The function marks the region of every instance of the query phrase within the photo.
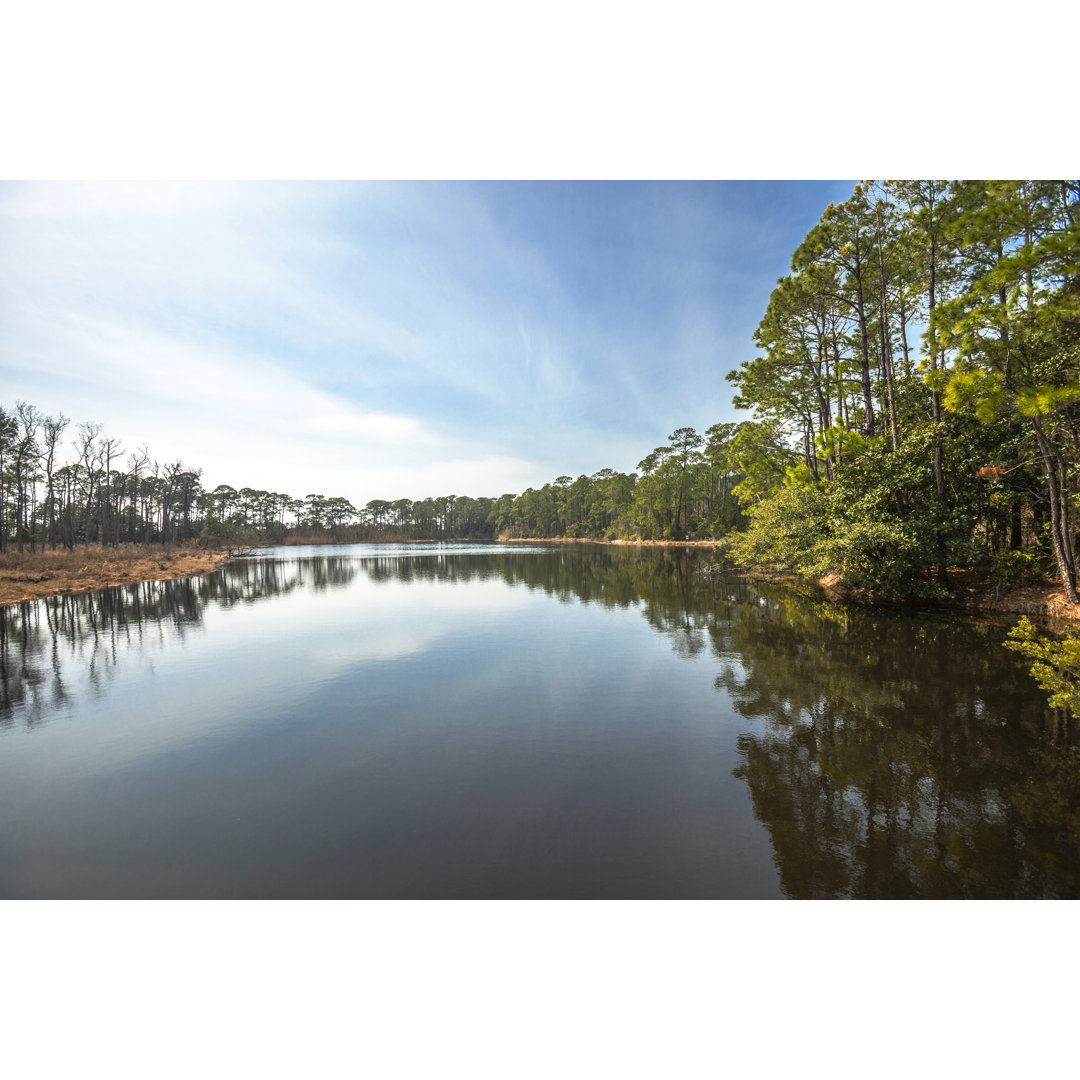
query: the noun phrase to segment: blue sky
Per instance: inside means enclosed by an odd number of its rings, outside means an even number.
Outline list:
[[[628,471],[675,428],[736,419],[725,374],[753,353],[751,337],[777,278],[787,271],[791,253],[828,203],[849,195],[853,182],[522,182],[374,183],[11,183],[0,186],[0,401],[29,400],[46,412],[99,422],[130,451],[145,442],[153,457],[204,468],[204,483],[345,496],[359,506],[373,498],[500,494],[607,467]]]

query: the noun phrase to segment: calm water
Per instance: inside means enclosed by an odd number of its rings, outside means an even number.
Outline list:
[[[698,573],[709,553],[577,546],[384,545],[278,549],[200,579],[126,587],[0,609],[0,895],[7,897],[378,897],[533,898],[1080,897],[1080,777],[1070,729],[1051,714],[997,626],[840,610],[791,593]]]

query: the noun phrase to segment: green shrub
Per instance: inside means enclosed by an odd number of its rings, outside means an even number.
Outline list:
[[[1030,671],[1040,687],[1049,694],[1049,704],[1055,708],[1067,709],[1074,717],[1080,714],[1080,632],[1073,630],[1059,640],[1046,635],[1040,635],[1025,615],[1009,633],[1010,640],[1004,643],[1005,647],[1022,655],[1031,660]]]
[[[750,567],[766,567],[788,570],[801,574],[812,574],[819,563],[815,553],[827,534],[827,500],[825,491],[817,485],[794,484],[779,489],[774,495],[748,508],[749,526],[747,530],[729,536],[732,557],[740,564]]]
[[[1022,586],[1044,580],[1047,575],[1038,551],[1006,549],[997,553],[992,558],[996,583],[999,589]]]

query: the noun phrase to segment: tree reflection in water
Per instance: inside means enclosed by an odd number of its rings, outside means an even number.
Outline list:
[[[31,729],[57,713],[81,693],[102,693],[125,659],[150,657],[170,639],[182,641],[187,634],[198,631],[208,608],[253,603],[304,588],[316,590],[346,586],[358,572],[358,563],[346,557],[303,560],[243,560],[230,563],[217,572],[200,577],[134,584],[0,607],[0,729],[12,726],[17,720]]]
[[[361,573],[371,582],[434,581],[454,586],[487,579],[546,593],[560,602],[637,609],[681,658],[718,665],[714,684],[741,722],[735,777],[746,785],[756,817],[768,832],[782,889],[789,897],[1080,897],[1080,756],[1071,722],[1049,712],[1020,660],[1002,648],[1004,626],[836,608],[788,590],[756,585],[733,575],[699,575],[708,553],[663,549],[629,549],[580,545],[529,552],[514,549],[301,555],[235,562],[203,578],[151,583],[5,607],[0,614],[0,726],[37,726],[83,692],[102,693],[126,657],[143,656],[198,630],[208,608],[260,603],[291,591],[345,588]]]
[[[763,605],[745,607],[727,626],[739,664],[727,664],[716,682],[754,727],[739,737],[740,765],[734,774],[748,784],[757,818],[769,829],[783,889],[791,898],[1021,897],[1076,896],[1078,888],[1077,805],[1071,728],[1048,714],[1025,673],[1001,648],[1002,627],[860,612],[847,613],[791,595],[773,596]]]

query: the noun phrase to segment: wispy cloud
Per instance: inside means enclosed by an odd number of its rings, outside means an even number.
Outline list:
[[[355,500],[446,493],[491,494],[544,483],[558,473],[629,467],[676,425],[706,426],[731,412],[723,372],[743,360],[772,283],[791,254],[790,202],[719,185],[256,184],[12,184],[0,186],[0,355],[4,401],[26,397],[46,410],[99,421],[130,444],[146,441],[156,456],[205,464],[207,481],[343,494]],[[776,249],[772,259],[752,245],[764,235]]]

